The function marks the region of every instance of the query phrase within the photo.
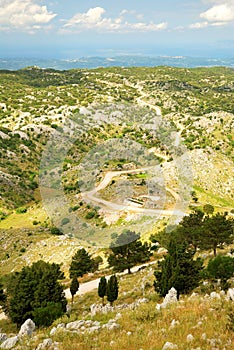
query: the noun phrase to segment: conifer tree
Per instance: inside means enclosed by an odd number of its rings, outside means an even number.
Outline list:
[[[172,239],[168,247],[168,252],[163,261],[158,262],[158,268],[155,272],[156,279],[154,283],[155,290],[161,294],[159,295],[165,296],[172,287],[176,288],[179,297],[180,294],[186,294],[193,290],[196,286],[197,287],[201,278],[202,265],[202,261],[200,259],[194,260],[193,258],[195,253],[195,249],[190,249],[186,242],[182,243]]]
[[[79,289],[79,282],[77,278],[75,277],[74,276],[71,282],[70,288],[70,292],[72,296],[72,305],[74,300],[74,295],[76,294]]]
[[[85,274],[91,271],[93,271],[94,262],[84,248],[81,249],[80,248],[72,258],[72,260],[69,271],[70,275],[70,278],[76,278],[81,277]]]
[[[221,288],[226,291],[229,287],[229,285],[228,280],[232,277],[234,276],[234,258],[228,256],[224,256],[218,255],[217,256],[209,261],[207,268],[207,272],[208,278],[213,279],[211,280],[217,281],[219,278],[221,282]]]
[[[143,263],[149,260],[151,255],[150,249],[150,245],[146,243],[142,244],[142,243],[139,239],[140,235],[128,230],[120,234],[115,241],[111,244],[110,248],[112,252],[108,258],[109,265],[114,267],[114,271],[121,272],[128,268],[128,273],[131,273],[131,268],[138,263]]]
[[[112,307],[114,301],[117,300],[118,296],[118,284],[117,277],[114,275],[112,275],[108,281],[107,284],[106,292],[107,296],[107,299],[110,303]]]
[[[102,297],[102,303],[104,306],[104,297],[106,296],[107,292],[107,282],[105,277],[101,277],[98,287],[98,294],[101,299]]]
[[[65,314],[67,301],[64,294],[62,285],[57,281],[64,278],[64,274],[60,271],[60,266],[56,264],[50,264],[43,261],[37,261],[39,262],[33,263],[31,267],[24,267],[21,272],[13,274],[9,280],[7,286],[7,308],[6,312],[13,322],[20,326],[26,319],[31,318],[39,326],[48,326],[57,318]]]

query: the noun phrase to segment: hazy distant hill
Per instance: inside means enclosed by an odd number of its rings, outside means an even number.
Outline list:
[[[86,68],[109,67],[113,66],[120,67],[131,67],[135,66],[138,67],[147,66],[145,67],[162,66],[186,67],[190,68],[197,67],[206,67],[219,66],[234,67],[234,58],[206,58],[178,56],[154,56],[150,57],[146,56],[127,56],[101,57],[85,57],[74,59],[48,59],[26,58],[18,58],[14,59],[0,58],[0,69],[6,69],[15,70],[30,66],[37,66],[41,68],[48,68],[48,67],[60,70],[65,70],[77,68]]]

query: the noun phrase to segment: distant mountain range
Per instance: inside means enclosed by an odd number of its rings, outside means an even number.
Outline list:
[[[75,59],[57,59],[23,58],[0,58],[0,69],[4,70],[16,70],[31,66],[37,66],[41,68],[51,68],[61,70],[67,70],[77,68],[85,68],[89,69],[92,68],[116,66],[121,67],[130,67],[134,66],[139,67],[145,66],[149,67],[158,66],[169,66],[189,68],[197,67],[201,67],[224,66],[234,68],[234,58],[205,58],[178,56],[157,56],[152,57],[146,56],[134,56],[124,55],[126,56],[104,57],[86,57]]]

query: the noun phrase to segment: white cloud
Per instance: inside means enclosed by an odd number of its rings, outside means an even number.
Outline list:
[[[78,32],[87,29],[94,29],[105,32],[121,32],[142,31],[142,32],[163,30],[167,28],[167,22],[158,23],[150,22],[151,23],[139,22],[129,22],[124,19],[124,16],[129,13],[134,14],[126,10],[121,11],[120,16],[116,18],[110,18],[103,16],[106,12],[104,8],[98,7],[91,8],[85,13],[78,13],[75,15],[65,23],[62,29],[62,32]],[[138,14],[135,18],[139,18]]]
[[[194,23],[190,25],[190,28],[195,29],[199,29],[204,28],[210,25],[209,24],[208,22],[196,22],[198,23]]]
[[[33,32],[44,27],[46,25],[57,15],[48,11],[46,6],[42,6],[36,3],[36,0],[0,0],[0,30],[20,30],[29,32]]]
[[[214,4],[208,10],[200,14],[200,18],[204,19],[204,21],[191,24],[189,28],[195,29],[199,29],[204,28],[210,26],[216,27],[219,26],[224,26],[234,21],[234,1],[232,0],[206,0],[205,2]]]
[[[233,5],[225,3],[224,4],[216,5],[212,7],[206,11],[200,14],[200,17],[203,18],[209,22],[229,22],[234,20],[234,3]]]

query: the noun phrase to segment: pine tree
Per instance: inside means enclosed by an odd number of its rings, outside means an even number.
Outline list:
[[[173,287],[177,290],[178,296],[181,294],[186,294],[193,290],[196,286],[197,287],[201,278],[202,263],[201,260],[194,260],[193,258],[195,253],[195,249],[190,249],[186,242],[182,243],[172,239],[168,247],[168,253],[163,261],[159,262],[158,268],[155,272],[156,279],[154,283],[155,290],[161,294],[159,295],[165,296],[169,290]]]
[[[7,286],[7,292],[8,302],[7,313],[13,322],[20,326],[27,318],[32,318],[38,326],[48,326],[57,318],[61,316],[66,310],[66,306],[67,302],[64,294],[62,285],[57,281],[63,279],[64,275],[60,270],[60,266],[56,264],[50,264],[43,261],[37,261],[39,262],[33,263],[31,267],[24,267],[21,272],[13,274],[9,280]]]
[[[218,213],[217,214],[211,217],[210,216],[206,216],[204,220],[203,227],[203,233],[202,246],[200,246],[204,249],[213,249],[214,255],[215,257],[216,255],[218,246],[224,244],[224,243],[229,244],[233,242],[234,236],[234,226],[233,224],[234,220],[232,219],[227,218],[227,213],[222,214]]]
[[[75,277],[74,277],[71,282],[70,288],[70,292],[72,296],[72,303],[73,305],[74,297],[74,296],[77,292],[79,288],[79,282],[77,278]]]
[[[110,303],[112,307],[114,301],[117,300],[118,296],[118,283],[117,279],[115,275],[112,275],[109,280],[108,279],[106,291],[107,299]]]
[[[104,306],[104,297],[106,296],[107,292],[107,282],[105,277],[101,277],[98,287],[98,294],[101,299],[102,297],[102,303]]]
[[[234,258],[231,257],[219,255],[209,261],[207,268],[208,277],[216,281],[219,279],[221,280],[221,288],[226,291],[229,287],[228,279],[229,279],[234,276]]]
[[[2,283],[0,281],[0,306],[2,306],[5,311],[7,297],[5,293],[4,292]]]
[[[119,235],[115,241],[111,244],[110,248],[112,252],[108,258],[109,265],[114,267],[114,271],[121,272],[128,268],[128,273],[131,273],[131,268],[138,263],[143,263],[149,260],[151,255],[150,246],[146,243],[142,244],[142,243],[139,239],[140,235],[128,230]]]
[[[81,249],[80,248],[72,258],[72,260],[69,271],[70,275],[70,278],[76,278],[81,277],[85,274],[91,271],[93,271],[94,262],[84,248]]]

